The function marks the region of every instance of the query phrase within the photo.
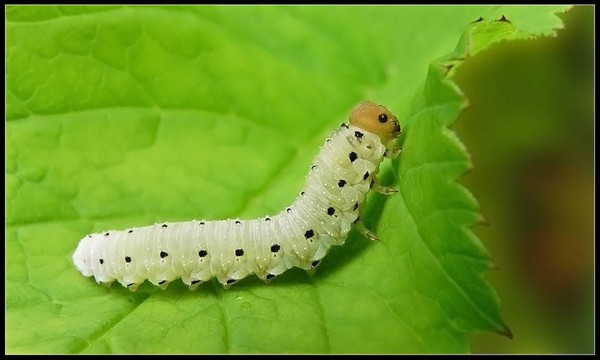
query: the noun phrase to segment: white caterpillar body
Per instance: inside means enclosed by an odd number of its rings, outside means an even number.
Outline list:
[[[170,222],[118,231],[109,231],[88,235],[81,240],[73,256],[74,265],[85,276],[94,276],[97,282],[108,284],[115,280],[134,291],[146,279],[164,289],[172,281],[179,278],[192,289],[215,276],[225,288],[253,273],[266,282],[294,266],[309,270],[316,267],[332,245],[344,244],[353,223],[357,223],[359,230],[371,238],[375,236],[358,220],[361,206],[372,185],[388,194],[394,192],[377,184],[375,176],[384,156],[392,156],[398,152],[392,143],[401,131],[397,119],[383,107],[367,102],[358,105],[353,112],[354,117],[369,118],[376,116],[382,131],[369,132],[362,123],[351,116],[351,125],[344,124],[330,135],[311,167],[305,187],[293,204],[276,215],[252,220],[233,220]]]

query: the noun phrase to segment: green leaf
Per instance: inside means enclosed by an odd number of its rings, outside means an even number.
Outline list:
[[[10,6],[6,8],[6,353],[468,353],[467,335],[477,331],[510,332],[500,318],[497,294],[481,276],[492,267],[491,258],[469,228],[481,220],[475,199],[455,179],[471,167],[466,150],[448,128],[468,102],[449,78],[464,60],[496,42],[552,34],[562,23],[554,14],[567,7],[344,7],[298,6],[96,7]],[[372,244],[353,231],[345,246],[332,249],[314,277],[294,268],[268,286],[251,276],[227,291],[212,281],[193,293],[177,281],[164,292],[146,283],[134,294],[117,285],[107,289],[78,274],[70,258],[80,238],[90,232],[146,225],[156,222],[271,215],[292,202],[303,185],[305,173],[327,134],[346,118],[352,106],[367,97],[384,104],[401,118],[403,152],[393,165],[386,163],[381,174],[385,183],[396,183],[401,193],[388,199],[371,193],[364,218],[382,240]]]

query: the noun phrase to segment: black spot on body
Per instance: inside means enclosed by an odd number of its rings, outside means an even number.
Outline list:
[[[330,215],[330,216],[335,214],[335,209],[333,207],[329,207],[327,210],[328,215]]]
[[[311,170],[313,170],[318,166],[316,165],[312,165],[311,168]]]
[[[199,224],[200,226],[205,225],[205,222],[201,221]]]
[[[104,234],[106,235],[104,236],[109,236],[109,232],[108,232]]]
[[[292,209],[291,208],[287,208],[286,210],[288,213],[292,211]]]
[[[354,136],[359,139],[363,137],[364,134],[363,133],[359,131],[355,131]]]
[[[350,154],[349,152],[349,158],[351,163],[355,161],[358,157],[356,153],[355,152],[351,152]]]
[[[129,230],[128,233],[132,233],[133,231],[134,230]]]
[[[305,192],[303,191],[300,193],[303,197],[305,194]]]
[[[167,257],[169,254],[167,252],[163,251],[160,252],[160,257],[163,258]]]
[[[99,262],[101,265],[104,264],[104,260],[103,259],[99,259]]]
[[[167,228],[167,224],[164,224],[160,227],[164,228]]]
[[[339,180],[338,185],[340,188],[345,186],[346,182],[346,181],[342,179],[343,180]]]
[[[306,231],[304,235],[306,239],[312,238],[314,235],[314,231],[311,229],[310,229]]]
[[[130,263],[132,259],[130,258],[132,257],[126,256],[125,257],[125,261],[126,263]]]
[[[244,254],[244,253],[243,249],[236,249],[235,251],[235,255],[239,257],[239,256],[243,256]]]
[[[204,257],[208,255],[208,252],[205,250],[200,250],[198,253],[199,257]]]
[[[367,170],[363,176],[363,180],[367,180],[369,176],[369,172]]]
[[[265,220],[265,221],[269,221],[272,219],[270,217],[266,217]]]
[[[272,245],[270,249],[271,249],[271,252],[276,253],[280,250],[280,246],[279,244],[275,244],[273,245]]]
[[[342,128],[349,128],[349,126],[345,123],[343,123],[339,126]]]
[[[241,224],[241,223],[238,219],[237,221],[236,219],[235,224]]]

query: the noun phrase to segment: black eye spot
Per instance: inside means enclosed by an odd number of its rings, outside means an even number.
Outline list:
[[[206,254],[208,254],[206,250],[200,250],[198,253],[199,257],[204,257],[208,255]]]
[[[363,176],[363,180],[367,180],[369,176],[369,172],[367,170]]]
[[[163,228],[167,228],[167,224],[163,224],[162,227]]]
[[[131,261],[131,257],[127,256],[125,256],[125,261],[126,263],[130,263]]]
[[[363,133],[359,131],[355,131],[354,136],[355,134],[355,137],[359,139],[363,137],[364,134]]]
[[[308,239],[314,236],[314,231],[311,229],[310,229],[306,231],[304,235],[306,239]]]
[[[343,180],[339,180],[338,185],[340,188],[345,186],[346,182],[346,181],[342,179]]]
[[[280,249],[280,245],[276,244],[275,244],[270,247],[272,248],[270,248],[273,253],[275,253],[279,251]]]
[[[161,251],[160,253],[160,257],[163,258],[167,257],[169,254],[167,252]]]
[[[328,215],[334,215],[335,211],[336,210],[332,207],[329,207],[327,210]]]
[[[101,265],[104,264],[104,260],[103,259],[99,259],[99,262]]]
[[[236,249],[235,251],[235,255],[238,256],[243,256],[244,254],[244,253],[243,249]]]
[[[383,113],[378,116],[378,118],[379,122],[384,123],[386,123],[388,120],[388,116],[384,113]]]
[[[356,153],[355,152],[351,152],[349,155],[350,162],[354,162],[358,157]]]

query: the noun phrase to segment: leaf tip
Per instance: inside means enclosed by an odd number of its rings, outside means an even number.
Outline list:
[[[513,339],[513,334],[509,327],[506,324],[502,323],[502,329],[497,332],[499,334],[506,337],[511,340]]]
[[[503,14],[502,17],[499,19],[498,19],[494,21],[502,22],[511,23],[511,21],[507,19]]]
[[[476,225],[490,226],[491,224],[489,220],[482,214],[477,214],[479,215],[477,220]]]

